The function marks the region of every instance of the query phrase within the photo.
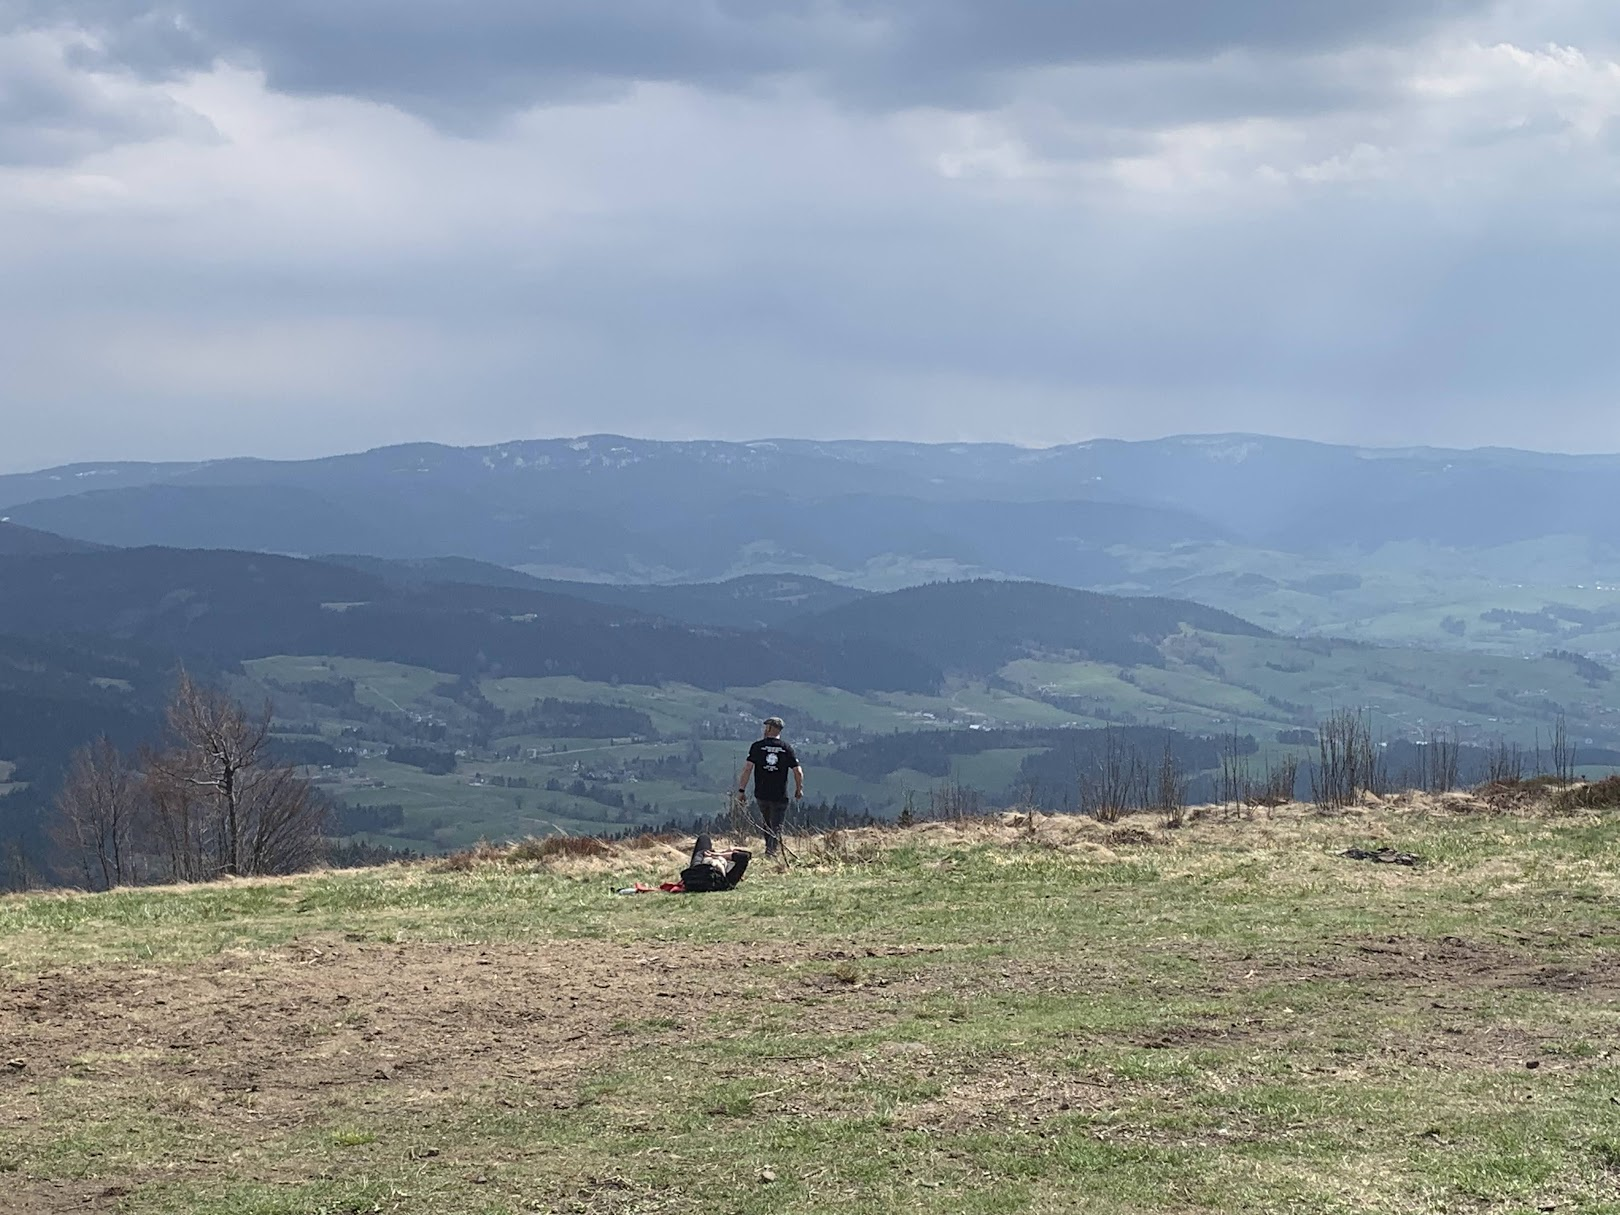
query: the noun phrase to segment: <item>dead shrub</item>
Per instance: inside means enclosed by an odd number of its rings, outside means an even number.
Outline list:
[[[550,836],[542,838],[531,837],[514,844],[498,846],[482,841],[470,848],[450,854],[440,859],[433,868],[438,872],[466,872],[483,865],[537,863],[561,859],[604,858],[614,855],[614,849],[600,839],[592,837]]]
[[[1162,838],[1146,830],[1136,827],[1122,827],[1112,831],[1104,838],[1109,847],[1158,845],[1165,842]]]
[[[1605,810],[1620,809],[1620,775],[1612,775],[1598,781],[1561,790],[1553,798],[1552,806],[1557,811],[1586,810]]]
[[[467,872],[481,865],[487,865],[504,859],[505,853],[500,849],[486,841],[480,841],[472,847],[452,853],[444,857],[432,867],[434,872]]]
[[[503,859],[513,863],[534,862],[542,859],[542,850],[546,841],[535,837],[529,837],[508,847]]]
[[[1516,778],[1509,778],[1489,781],[1475,789],[1475,796],[1492,810],[1500,812],[1516,812],[1530,809],[1541,804],[1546,796],[1546,789],[1534,782]]]
[[[876,841],[868,836],[854,837],[843,831],[835,830],[816,837],[796,848],[795,858],[800,864],[815,865],[848,865],[869,863],[877,859],[880,850]]]
[[[513,849],[510,859],[542,861],[565,858],[599,858],[613,855],[611,847],[596,837],[565,836],[550,836],[540,840],[528,839]]]
[[[622,841],[622,847],[632,850],[650,850],[662,847],[676,847],[685,848],[690,847],[690,838],[665,832],[643,834],[630,837]]]

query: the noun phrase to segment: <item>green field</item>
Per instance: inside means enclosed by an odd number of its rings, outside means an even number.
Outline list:
[[[520,713],[549,698],[643,712],[653,725],[650,735],[584,739],[497,731],[481,743],[467,742],[468,710],[445,696],[453,677],[419,668],[338,658],[282,657],[244,664],[253,679],[284,689],[352,680],[358,709],[351,712],[315,701],[286,710],[336,743],[346,726],[371,737],[378,713],[443,736],[434,746],[459,752],[456,772],[438,776],[386,759],[387,745],[361,741],[357,768],[320,774],[326,792],[351,806],[401,806],[403,825],[368,837],[377,843],[439,851],[532,834],[619,831],[720,813],[762,715],[781,711],[810,774],[808,796],[893,815],[905,804],[924,805],[945,785],[963,784],[992,799],[1015,793],[1025,748],[958,757],[945,777],[898,769],[876,780],[835,772],[822,761],[838,745],[897,731],[1147,724],[1198,734],[1249,734],[1268,752],[1277,734],[1339,707],[1365,710],[1381,738],[1423,738],[1436,731],[1486,749],[1505,739],[1531,749],[1550,740],[1560,712],[1580,745],[1620,746],[1620,680],[1591,680],[1566,660],[1413,649],[1378,649],[1355,643],[1243,637],[1188,631],[1164,643],[1164,665],[1127,668],[1054,656],[1013,661],[992,682],[955,680],[937,696],[853,692],[784,682],[711,691],[684,685],[607,685],[570,677],[478,680],[477,691],[500,713]]]
[[[1282,1213],[1620,1212],[1620,878],[1620,818],[1592,815],[1506,814],[1460,799],[1386,804],[1327,818],[1292,807],[1257,819],[1208,815],[1175,832],[1141,818],[1117,828],[1063,817],[950,822],[801,842],[791,871],[757,869],[730,895],[614,897],[613,885],[669,876],[681,853],[665,844],[555,861],[488,859],[186,888],[0,898],[0,1156],[9,1213],[494,1215],[509,1212],[1051,1212]],[[1381,843],[1419,854],[1416,867],[1367,864],[1338,854]]]
[[[1518,657],[1564,647],[1612,660],[1620,656],[1620,627],[1565,621],[1554,635],[1528,631],[1481,618],[1492,610],[1535,613],[1552,604],[1600,613],[1614,613],[1620,605],[1612,564],[1584,538],[1568,536],[1462,551],[1424,542],[1389,543],[1374,550],[1327,551],[1312,557],[1223,544],[1195,546],[1169,554],[1115,550],[1134,571],[1130,580],[1103,590],[1171,595],[1222,608],[1284,634],[1345,638],[1376,644],[1445,648]],[[1348,578],[1351,584],[1327,591],[1311,589],[1311,579]]]
[[[1306,723],[1337,708],[1367,709],[1380,732],[1390,737],[1421,738],[1434,731],[1456,732],[1463,740],[1484,746],[1502,738],[1529,746],[1546,741],[1561,711],[1582,743],[1611,746],[1620,741],[1620,684],[1612,679],[1588,682],[1572,663],[1549,657],[1524,658],[1457,651],[1383,648],[1313,639],[1251,638],[1190,631],[1166,644],[1167,666],[1121,669],[1093,663],[1025,660],[1011,664],[1001,672],[1010,681],[1033,692],[1082,697],[1109,711],[1197,733],[1238,729],[1261,734]]]

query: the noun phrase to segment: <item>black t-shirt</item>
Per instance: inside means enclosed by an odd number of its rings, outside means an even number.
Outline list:
[[[763,801],[787,801],[787,784],[790,771],[799,765],[792,747],[780,739],[763,738],[753,743],[748,754],[748,761],[754,765],[755,797]]]

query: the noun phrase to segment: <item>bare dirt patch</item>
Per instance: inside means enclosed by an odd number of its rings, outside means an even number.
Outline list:
[[[72,970],[43,973],[0,993],[0,1059],[16,1062],[0,1089],[11,1100],[30,1086],[65,1077],[111,1082],[143,1075],[195,1091],[217,1116],[269,1123],[298,1122],[312,1095],[372,1083],[449,1086],[493,1074],[523,1075],[565,1094],[582,1071],[615,1046],[610,1026],[726,999],[717,974],[766,962],[759,947],[715,947],[712,967],[695,968],[677,950],[548,942],[531,946],[377,945],[318,938],[264,954],[225,955],[196,965],[158,970]]]
[[[1318,952],[1304,957],[1275,959],[1247,965],[1251,976],[1257,964],[1268,978],[1281,981],[1365,980],[1389,983],[1398,991],[1439,995],[1464,991],[1522,987],[1581,993],[1598,1001],[1620,998],[1620,960],[1609,954],[1595,951],[1580,964],[1557,966],[1501,943],[1448,936],[1437,939],[1394,936],[1343,941],[1330,952]]]
[[[0,993],[0,1126],[28,1130],[113,1107],[151,1107],[156,1115],[239,1136],[293,1131],[329,1124],[334,1111],[383,1104],[395,1113],[424,1110],[498,1081],[522,1084],[539,1106],[573,1107],[583,1078],[609,1066],[631,1036],[641,1046],[686,1033],[688,1022],[723,1012],[744,996],[756,973],[770,991],[794,1000],[807,990],[804,976],[781,971],[780,963],[806,960],[789,946],[714,946],[697,967],[686,947],[547,942],[524,945],[387,945],[322,937],[264,953],[224,955],[196,964],[158,969],[63,969],[23,977]],[[107,1182],[60,1181],[12,1175],[6,1209],[19,1215],[115,1209],[123,1191]],[[870,1017],[871,1003],[895,998],[878,987],[850,990],[869,1010],[859,1016],[832,1000],[826,1021],[847,1026]],[[217,1173],[219,1161],[170,1162],[163,1176]],[[64,1092],[83,1109],[64,1108]]]
[[[1538,1066],[1550,1037],[1510,1024],[1482,1023],[1480,1009],[1501,993],[1533,991],[1579,1002],[1580,1006],[1611,1005],[1620,1000],[1620,959],[1594,950],[1578,964],[1555,965],[1501,943],[1450,936],[1437,939],[1398,936],[1344,940],[1330,950],[1301,956],[1229,962],[1227,990],[1258,981],[1271,984],[1324,983],[1356,984],[1374,992],[1380,1008],[1402,1013],[1408,1021],[1403,1032],[1377,1041],[1355,1066],[1424,1066],[1492,1072]]]
[[[909,1128],[962,1130],[1012,1126],[1033,1129],[1052,1118],[1075,1112],[1092,1112],[1110,1107],[1120,1097],[1106,1081],[1010,1067],[997,1069],[992,1060],[984,1070],[977,1070],[951,1084],[940,1097],[905,1110],[901,1122]]]

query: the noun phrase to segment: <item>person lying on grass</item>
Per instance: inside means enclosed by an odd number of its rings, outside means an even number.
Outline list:
[[[640,883],[617,890],[618,894],[671,893],[698,893],[731,890],[741,881],[751,858],[750,851],[739,848],[716,850],[709,834],[698,835],[688,867],[682,871],[678,880],[654,887]]]
[[[680,879],[686,892],[707,892],[733,889],[741,881],[752,856],[747,849],[736,848],[720,851],[714,850],[710,835],[704,834],[698,836],[692,855],[690,866],[681,872]]]

